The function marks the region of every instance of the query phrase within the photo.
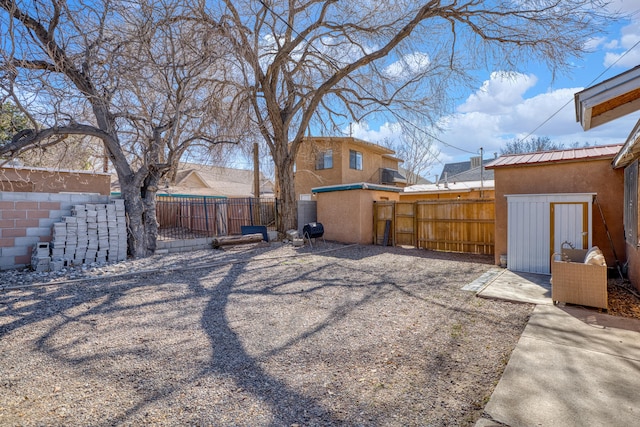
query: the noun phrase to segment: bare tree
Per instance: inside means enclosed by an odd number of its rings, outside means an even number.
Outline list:
[[[427,130],[431,126],[416,124],[412,122],[405,122],[401,127],[402,131],[398,140],[385,140],[384,145],[395,151],[397,157],[403,160],[402,167],[405,172],[405,176],[407,180],[407,185],[412,185],[417,184],[422,177],[427,176],[431,168],[436,161],[440,152],[435,146],[433,138]]]
[[[453,83],[470,82],[469,70],[494,66],[514,71],[527,63],[542,62],[554,69],[565,66],[574,56],[583,52],[585,42],[605,21],[604,1],[576,0],[507,1],[483,2],[474,0],[448,1],[429,0],[425,1],[317,0],[286,1],[274,0],[222,0],[218,2],[200,2],[188,17],[201,20],[232,44],[238,57],[235,63],[238,82],[246,87],[246,94],[252,105],[255,125],[265,140],[275,165],[277,186],[282,204],[282,229],[295,228],[296,208],[293,174],[295,159],[306,132],[330,133],[370,114],[394,114],[433,117],[441,113],[447,100],[447,88]]]
[[[554,142],[548,137],[532,137],[528,139],[515,139],[512,141],[507,143],[500,151],[501,155],[527,153],[547,151],[556,150],[560,150],[564,148],[564,144]]]
[[[0,0],[0,26],[7,31],[0,46],[0,95],[12,99],[29,118],[33,128],[17,133],[10,142],[0,146],[0,155],[17,156],[29,149],[57,144],[70,135],[86,135],[100,139],[117,174],[128,215],[130,253],[137,258],[154,253],[158,229],[155,211],[155,197],[159,181],[173,170],[188,149],[209,149],[212,144],[233,140],[226,132],[242,114],[234,114],[235,97],[226,89],[224,71],[218,66],[226,45],[197,22],[177,22],[174,18],[183,12],[180,1],[155,2],[151,0],[132,3],[116,0],[67,2],[59,0],[26,2]]]

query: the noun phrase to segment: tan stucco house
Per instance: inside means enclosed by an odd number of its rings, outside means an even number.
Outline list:
[[[393,156],[395,152],[390,149],[352,137],[306,137],[300,147],[296,160],[294,181],[297,198],[309,198],[313,188],[346,184],[363,183],[386,185],[397,187],[404,187],[407,179],[398,172],[399,164],[403,161]]]
[[[623,176],[623,195],[617,206],[620,215],[618,227],[623,229],[624,250],[620,252],[624,255],[623,263],[629,279],[636,288],[640,290],[640,239],[638,234],[640,213],[639,200],[639,186],[638,160],[640,156],[640,120],[632,130],[624,144],[609,164],[615,171]],[[576,119],[586,131],[626,115],[640,110],[640,65],[625,72],[575,94]]]

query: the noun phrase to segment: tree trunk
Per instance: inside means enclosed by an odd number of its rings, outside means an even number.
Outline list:
[[[159,224],[157,220],[156,211],[156,207],[157,179],[150,174],[145,181],[145,185],[141,190],[142,204],[144,208],[143,213],[143,221],[145,232],[145,240],[146,251],[148,255],[154,254],[157,247],[157,240],[159,228]]]
[[[294,182],[293,162],[288,155],[285,159],[276,160],[276,178],[278,186],[279,211],[280,219],[278,230],[283,233],[291,229],[297,229],[297,205],[295,193]]]
[[[140,188],[131,182],[127,182],[120,179],[121,193],[125,203],[127,217],[128,235],[128,249],[131,256],[135,258],[141,258],[151,255],[147,249],[147,239],[145,235],[144,206],[140,192]]]
[[[144,208],[143,213],[143,218],[145,242],[145,256],[152,255],[155,253],[157,246],[157,240],[159,228],[156,215],[156,192],[147,190],[147,194],[142,199],[142,204]]]

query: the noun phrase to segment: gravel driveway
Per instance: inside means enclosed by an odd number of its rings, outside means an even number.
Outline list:
[[[0,272],[0,300],[0,425],[110,426],[115,425],[278,426],[430,426],[473,425],[496,384],[534,306],[480,299],[460,288],[491,268],[493,258],[376,246],[319,245],[314,251],[277,244],[268,247],[250,246],[159,256],[66,275],[59,284],[29,286],[30,281],[51,280],[32,273]],[[7,288],[21,282],[22,288]]]

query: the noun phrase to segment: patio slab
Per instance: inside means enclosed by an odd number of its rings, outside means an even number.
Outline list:
[[[511,356],[506,368],[484,411],[484,416],[476,423],[476,427],[501,426],[621,426],[640,425],[640,397],[636,389],[640,381],[640,320],[607,315],[597,310],[576,306],[554,306],[551,299],[550,276],[513,272],[505,270],[479,292],[477,296],[537,304],[527,325]]]
[[[519,302],[548,305],[553,305],[551,297],[551,292],[550,275],[514,272],[505,269],[491,281],[476,295],[483,298],[493,298],[515,302]]]
[[[633,319],[625,319],[617,324],[626,328],[603,326],[610,322],[609,315],[590,311],[591,323],[584,322],[581,318],[586,310],[578,308],[563,308],[538,304],[513,353],[503,375],[485,408],[486,417],[477,425],[488,426],[492,420],[511,426],[623,426],[640,425],[640,398],[637,392],[637,385],[640,381],[640,321]]]

